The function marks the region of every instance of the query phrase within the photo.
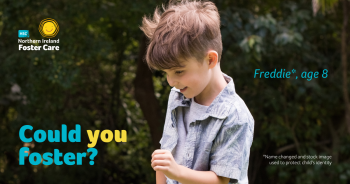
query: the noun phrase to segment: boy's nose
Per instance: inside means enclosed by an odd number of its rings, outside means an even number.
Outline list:
[[[170,86],[173,87],[178,83],[176,82],[168,76],[167,75],[167,80]]]

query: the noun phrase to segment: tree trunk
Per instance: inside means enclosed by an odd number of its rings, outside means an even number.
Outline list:
[[[160,146],[159,142],[161,138],[163,126],[160,106],[158,101],[155,95],[151,71],[148,66],[146,62],[144,62],[144,58],[146,51],[146,44],[147,40],[145,36],[143,35],[140,41],[140,48],[138,56],[136,75],[134,82],[135,90],[135,98],[139,104],[141,109],[150,129],[153,147],[157,150]]]
[[[348,16],[348,4],[347,0],[343,0],[343,24],[341,36],[341,58],[343,73],[343,94],[345,110],[345,123],[347,124],[347,128],[349,134],[350,132],[350,105],[348,93],[347,76],[347,36]]]

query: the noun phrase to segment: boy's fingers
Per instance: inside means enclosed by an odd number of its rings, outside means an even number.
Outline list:
[[[152,154],[151,156],[153,157],[154,155],[158,153],[161,149],[156,149]]]
[[[164,171],[162,172],[167,171],[168,171],[168,167],[164,166],[155,166],[153,169],[156,171]]]
[[[155,160],[162,160],[170,158],[169,157],[169,155],[167,154],[156,154],[152,156],[151,162],[153,162]]]
[[[169,152],[168,150],[158,149],[156,150],[152,153],[152,157],[156,154],[163,154]]]
[[[157,160],[153,162],[152,163],[151,165],[152,167],[153,168],[157,166],[166,166],[170,165],[169,161],[163,160]]]

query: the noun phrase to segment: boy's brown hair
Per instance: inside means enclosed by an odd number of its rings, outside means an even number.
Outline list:
[[[170,0],[168,7],[163,6],[164,13],[161,14],[157,6],[153,16],[153,20],[143,16],[142,26],[140,28],[150,40],[146,56],[146,60],[149,67],[156,70],[169,69],[183,66],[181,62],[190,58],[194,58],[201,63],[205,57],[208,50],[211,49],[217,51],[219,61],[220,61],[222,50],[222,45],[220,29],[220,17],[217,8],[214,3],[208,2],[181,0],[183,1],[177,3]]]

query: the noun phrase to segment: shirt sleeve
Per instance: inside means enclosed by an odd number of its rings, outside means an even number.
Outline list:
[[[252,143],[253,133],[253,117],[243,114],[238,115],[237,110],[227,117],[223,122],[222,126],[213,142],[213,144],[209,158],[210,158],[210,170],[214,172],[219,176],[230,178],[230,182],[237,182],[241,177],[243,173],[245,176],[248,169],[250,149]]]

